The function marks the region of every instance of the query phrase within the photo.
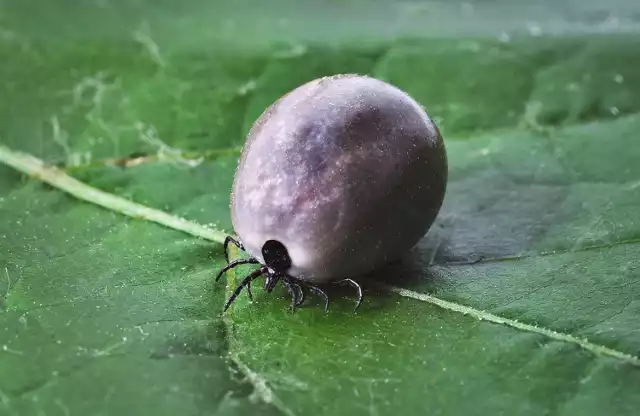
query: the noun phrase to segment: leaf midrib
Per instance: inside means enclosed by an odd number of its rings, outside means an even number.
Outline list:
[[[382,288],[389,292],[395,293],[401,296],[429,303],[450,311],[456,312],[471,316],[482,321],[487,321],[511,327],[523,331],[540,334],[555,340],[575,344],[598,355],[613,357],[619,359],[636,366],[640,366],[640,358],[626,353],[567,334],[559,332],[543,327],[524,323],[517,320],[506,318],[481,310],[411,290],[394,286],[382,285],[378,285]]]

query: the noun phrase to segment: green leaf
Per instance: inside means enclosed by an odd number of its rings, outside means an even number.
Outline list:
[[[640,254],[640,94],[638,8],[634,3],[577,7],[571,3],[546,2],[546,8],[501,2],[429,3],[339,1],[322,4],[289,1],[259,2],[77,2],[0,2],[0,161],[0,203],[0,415],[139,414],[169,415],[232,414],[530,414],[633,415],[640,404],[636,386],[640,381],[640,289],[637,259]],[[355,315],[352,290],[329,287],[331,312],[324,314],[321,299],[308,293],[306,306],[292,314],[283,287],[268,296],[255,284],[253,303],[243,294],[223,316],[223,302],[249,267],[241,267],[217,285],[212,281],[223,262],[220,230],[231,233],[229,191],[245,134],[258,115],[279,96],[313,78],[343,72],[366,73],[399,85],[421,102],[443,130],[449,158],[449,185],[444,207],[428,235],[400,261],[360,280],[365,287],[365,302]],[[55,171],[20,151],[29,153],[62,170]]]

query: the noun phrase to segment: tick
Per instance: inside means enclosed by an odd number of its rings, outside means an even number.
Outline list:
[[[216,281],[228,270],[239,265],[252,264],[258,267],[244,278],[225,304],[225,312],[245,287],[251,299],[251,281],[265,275],[264,289],[269,294],[281,281],[291,295],[293,310],[304,302],[303,286],[324,298],[326,312],[330,297],[317,285],[326,283],[351,285],[358,291],[357,309],[362,303],[362,289],[354,279],[398,258],[417,243],[432,225],[443,203],[448,173],[446,150],[438,128],[422,107],[405,92],[387,82],[366,76],[347,74],[320,78],[302,85],[280,98],[262,113],[250,130],[234,177],[230,203],[232,223],[238,238],[228,236],[223,244],[227,265],[219,271]],[[229,263],[228,251],[231,243],[249,256]]]

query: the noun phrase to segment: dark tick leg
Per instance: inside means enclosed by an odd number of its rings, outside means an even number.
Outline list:
[[[226,236],[223,246],[224,250],[225,259],[227,263],[229,263],[228,246],[231,242],[233,244],[240,249],[240,250],[245,251],[245,249],[242,243],[230,236]]]
[[[283,281],[283,283],[287,288],[293,299],[292,309],[294,310],[298,307],[304,302],[305,296],[304,292],[301,287],[299,283],[297,283],[296,279],[291,277],[286,277]]]
[[[265,292],[270,293],[271,293],[273,289],[274,289],[281,278],[281,276],[277,274],[269,273],[266,279],[265,278],[264,288]]]
[[[301,286],[302,282],[298,279],[287,275],[282,276],[283,283],[291,295],[295,304],[294,303],[294,309],[302,305],[305,299],[305,294]]]
[[[295,283],[296,282],[291,282],[291,286],[295,289],[298,295],[298,302],[296,303],[296,307],[299,307],[304,302],[305,296],[304,292],[299,284]]]
[[[325,312],[328,312],[329,301],[329,297],[328,296],[323,290],[316,286],[300,281],[303,285],[307,287],[315,294],[320,295],[324,298],[325,302]]]
[[[225,272],[237,266],[245,264],[259,264],[259,263],[256,259],[250,258],[252,259],[242,259],[236,260],[228,264],[220,270],[215,280],[217,282],[222,276]]]
[[[358,293],[358,300],[355,308],[354,311],[358,309],[360,306],[363,300],[363,296],[361,287],[358,283],[353,280],[349,278],[337,282],[337,284],[353,286],[357,291]]]
[[[291,310],[294,312],[299,303],[299,293],[295,288],[294,290],[292,282],[288,279],[283,279],[283,283],[284,285],[287,289],[292,298]]]
[[[235,290],[226,303],[223,311],[226,311],[231,304],[236,298],[240,293],[244,287],[248,285],[251,281],[259,277],[268,271],[267,267],[262,267],[245,277],[241,283]]]

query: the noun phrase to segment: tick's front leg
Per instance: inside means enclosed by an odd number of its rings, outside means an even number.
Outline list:
[[[237,240],[230,236],[226,236],[223,246],[224,250],[225,261],[229,264],[228,246],[230,243],[234,244],[237,248],[243,251],[245,251],[245,249],[242,243],[238,240]]]

